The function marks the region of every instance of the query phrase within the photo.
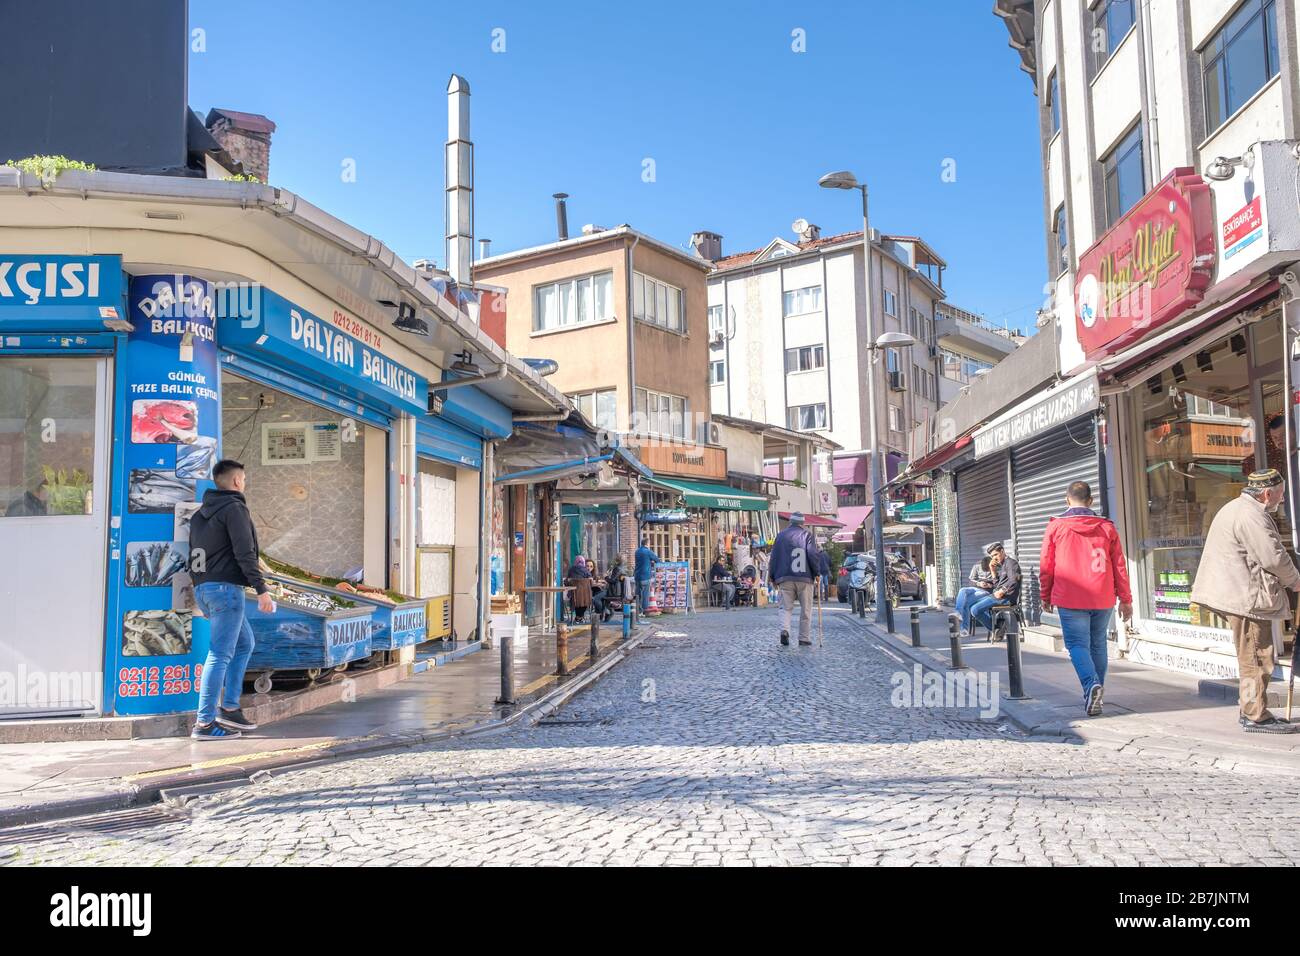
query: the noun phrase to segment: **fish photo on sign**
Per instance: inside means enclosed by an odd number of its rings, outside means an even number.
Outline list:
[[[197,405],[195,401],[139,399],[132,403],[131,441],[135,444],[188,444],[196,441],[198,418]]]
[[[188,543],[190,536],[190,529],[192,517],[202,506],[202,502],[196,501],[176,503],[174,510],[174,517],[173,540]]]
[[[171,610],[126,611],[123,621],[122,656],[129,657],[175,656],[189,654],[192,647],[191,613]]]
[[[187,543],[183,541],[157,541],[153,542],[130,542],[126,545],[125,582],[128,587],[155,587],[170,586],[173,576],[187,568]]]
[[[176,452],[176,475],[183,478],[206,479],[211,477],[211,470],[216,458],[217,439],[205,436],[197,436],[192,442],[178,446]]]
[[[173,470],[147,469],[131,469],[128,490],[128,513],[173,513],[177,504],[194,502],[196,480],[178,478]]]

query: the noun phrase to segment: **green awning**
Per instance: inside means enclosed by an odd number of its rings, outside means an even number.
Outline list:
[[[932,517],[932,499],[925,499],[907,505],[899,510],[898,516],[902,522],[914,522]]]
[[[770,499],[763,495],[714,482],[689,481],[656,476],[651,483],[684,496],[686,506],[725,511],[743,511],[764,512],[769,509]]]

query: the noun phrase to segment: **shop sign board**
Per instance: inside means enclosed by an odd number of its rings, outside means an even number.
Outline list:
[[[24,256],[0,254],[0,326],[38,323],[40,328],[101,327],[104,322],[120,323],[123,319],[123,279],[120,255],[69,256],[65,255],[38,255]]]
[[[1099,383],[1095,372],[1089,372],[1071,383],[1051,390],[1034,401],[999,418],[974,433],[975,459],[979,459],[1006,449],[1038,436],[1063,423],[1096,410],[1099,406]]]
[[[1235,655],[1130,637],[1127,643],[1126,655],[1128,660],[1146,665],[1193,675],[1208,679],[1234,679],[1239,675]]]
[[[365,341],[333,322],[322,319],[264,287],[260,292],[261,304],[252,317],[222,320],[220,346],[249,350],[252,357],[264,360],[265,353],[273,354],[286,363],[320,379],[324,384],[348,394],[421,416],[428,413],[428,379],[383,354],[375,343]]]
[[[1080,257],[1075,285],[1075,322],[1079,342],[1088,360],[1112,354],[1173,320],[1200,302],[1213,281],[1217,239],[1210,187],[1188,166],[1174,170]]]
[[[221,432],[219,361],[215,337],[216,322],[212,287],[206,280],[182,275],[144,275],[131,278],[129,293],[131,331],[127,336],[122,387],[129,424],[124,440],[125,505],[110,531],[110,546],[118,573],[120,628],[111,627],[107,658],[112,664],[105,690],[112,711],[123,716],[195,710],[208,637],[207,622],[195,616],[192,587],[187,569],[189,520],[211,481],[212,466],[219,456]]]

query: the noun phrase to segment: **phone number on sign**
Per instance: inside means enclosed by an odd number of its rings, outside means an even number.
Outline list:
[[[122,667],[119,671],[118,695],[122,697],[137,697],[184,694],[196,689],[201,678],[202,664],[193,665],[192,674],[189,664],[145,667]]]

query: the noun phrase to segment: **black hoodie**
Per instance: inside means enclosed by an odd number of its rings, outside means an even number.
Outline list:
[[[192,516],[190,528],[191,575],[195,585],[211,582],[218,582],[253,587],[259,595],[268,590],[258,565],[259,551],[256,532],[243,494],[237,491],[213,488],[205,491],[201,508]],[[199,552],[203,553],[201,562],[194,556]],[[197,564],[204,570],[193,570]]]

